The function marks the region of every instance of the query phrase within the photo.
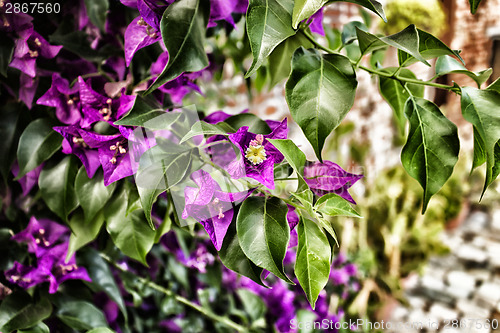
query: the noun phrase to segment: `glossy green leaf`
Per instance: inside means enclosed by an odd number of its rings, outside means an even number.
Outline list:
[[[292,13],[294,5],[294,0],[250,0],[246,18],[247,32],[253,56],[253,63],[244,77],[250,77],[264,62],[264,61],[279,44],[289,37],[293,36],[296,32],[292,27]]]
[[[256,133],[264,134],[269,134],[271,131],[267,123],[259,117],[253,114],[249,113],[241,113],[243,114],[238,114],[230,117],[225,120],[224,123],[219,123],[219,125],[226,124],[231,127],[228,127],[236,130],[243,126],[249,126],[249,132]]]
[[[313,147],[317,157],[322,161],[321,152],[326,138],[341,122],[353,105],[357,83],[355,73],[349,59],[338,54],[321,55],[317,50],[307,50],[301,47],[294,54],[292,62],[292,71],[289,79],[286,84],[286,98],[292,117],[298,124]]]
[[[378,37],[368,32],[363,30],[356,27],[356,34],[360,50],[363,56],[364,55],[374,51],[388,46],[389,45]]]
[[[358,217],[362,217],[352,207],[349,202],[344,199],[338,195],[334,193],[330,193],[325,195],[318,199],[314,207],[316,209],[322,213],[332,216],[341,216]]]
[[[63,220],[67,220],[68,215],[79,206],[74,186],[76,176],[78,171],[78,167],[76,161],[72,156],[67,156],[56,165],[49,167],[45,167],[40,174],[38,182],[42,196],[47,206]]]
[[[405,89],[399,81],[389,78],[379,76],[379,87],[381,95],[391,107],[395,115],[397,124],[401,134],[403,134],[405,130],[406,119],[404,113],[405,104],[409,96],[407,89],[410,91],[413,96],[419,97],[423,97],[424,93],[424,85],[407,84]],[[398,75],[405,78],[416,79],[416,75],[408,69],[402,68]],[[388,68],[383,71],[392,73],[398,69],[396,68]]]
[[[297,255],[295,266],[295,273],[300,284],[303,289],[310,304],[314,310],[315,304],[319,294],[328,281],[330,270],[331,250],[327,237],[318,225],[309,219],[301,219],[297,226],[297,234],[298,238]]]
[[[92,282],[87,283],[94,292],[104,291],[109,297],[113,301],[118,305],[126,321],[127,317],[128,319],[126,308],[119,288],[107,263],[99,254],[95,249],[89,248],[82,252],[80,256]]]
[[[88,331],[85,333],[114,333],[116,332],[106,327],[100,327]]]
[[[292,15],[292,28],[296,29],[301,21],[308,18],[314,14],[326,4],[329,0],[295,0]]]
[[[476,72],[472,72],[468,70],[459,62],[455,59],[449,56],[445,55],[438,58],[436,62],[435,68],[436,76],[441,76],[454,73],[467,75],[477,83],[478,88],[489,79],[493,71],[491,68],[482,71]]]
[[[141,126],[153,130],[162,130],[166,129],[178,120],[182,116],[182,112],[175,111],[167,112],[161,109],[151,109],[147,110],[142,110],[145,112],[136,112],[130,113],[125,117],[113,123],[116,125],[133,126]]]
[[[308,188],[308,186],[302,176],[304,167],[306,161],[306,157],[304,153],[298,148],[292,140],[288,139],[268,139],[268,141],[280,151],[293,169],[295,171],[298,178],[298,191]]]
[[[375,0],[334,0],[329,2],[347,2],[359,5],[368,9],[376,14],[386,22],[387,22],[386,16],[385,15],[382,4]]]
[[[481,2],[481,0],[469,0],[470,7],[470,11],[473,15],[474,14],[477,12],[477,9],[479,5]]]
[[[45,323],[41,322],[38,323],[38,324],[29,328],[18,330],[17,333],[50,333],[50,329],[49,328]]]
[[[208,58],[204,48],[205,34],[210,10],[208,1],[202,0],[179,0],[168,6],[164,13],[160,23],[160,28],[164,43],[169,53],[169,59],[167,64],[163,71],[145,93],[148,94],[164,84],[174,79],[185,72],[195,72],[201,70],[209,65]]]
[[[47,118],[42,118],[34,121],[29,124],[21,135],[18,146],[17,155],[19,166],[19,172],[17,179],[21,178],[24,175],[38,166],[43,162],[51,157],[61,147],[62,137],[51,128],[56,125],[53,121]]]
[[[268,60],[270,65],[269,70],[270,81],[269,86],[270,88],[274,87],[284,79],[288,77],[290,73],[291,69],[291,61],[293,54],[298,47],[303,46],[306,48],[312,47],[312,45],[308,39],[302,34],[297,34],[289,38],[284,41],[275,48],[269,56]]]
[[[116,246],[126,255],[142,263],[147,266],[146,259],[146,255],[151,249],[154,243],[155,231],[151,229],[145,217],[143,209],[137,209],[127,215],[128,200],[129,194],[125,188],[114,196],[108,205],[104,208],[104,212],[106,219],[106,228]]]
[[[401,159],[404,167],[410,176],[416,179],[421,185],[424,190],[422,213],[426,210],[428,202],[433,195],[438,192],[452,174],[454,166],[458,160],[459,146],[459,141],[456,126],[444,116],[435,104],[422,98],[412,97],[407,102],[405,108],[405,114],[410,123],[410,128],[407,141],[401,153]]]
[[[343,26],[343,27],[341,35],[341,40],[343,45],[346,46],[350,44],[356,40],[357,36],[357,30],[367,31],[368,29],[364,23],[359,21],[352,21],[347,23]]]
[[[264,287],[261,276],[263,269],[255,265],[245,254],[242,249],[237,235],[235,223],[231,223],[224,238],[222,246],[218,253],[222,263],[228,268],[240,274],[249,278],[258,284]]]
[[[88,330],[94,328],[107,326],[107,322],[102,311],[92,304],[85,301],[65,301],[56,313],[56,316],[63,322],[70,327],[76,330]]]
[[[71,232],[66,259],[69,260],[74,253],[85,245],[94,240],[97,236],[105,220],[104,215],[100,212],[89,219],[84,219],[84,215],[81,211],[77,211],[72,216],[70,220],[69,218],[68,224],[72,232]]]
[[[486,161],[486,177],[484,187],[481,196],[482,197],[488,186],[497,178],[500,171],[500,93],[491,86],[487,89],[483,90],[467,87],[462,88],[461,108],[464,118],[474,126],[474,167],[478,166]]]
[[[48,299],[43,298],[36,302],[35,303],[29,295],[23,291],[15,292],[5,298],[0,305],[0,331],[7,333],[16,330],[30,328],[51,315],[52,311],[52,306]]]
[[[227,137],[229,127],[225,126],[224,123],[212,124],[207,123],[204,121],[198,121],[192,125],[191,130],[181,139],[180,144],[181,144],[196,136],[201,135],[205,135],[209,136],[216,135],[226,135]]]
[[[489,90],[493,90],[496,91],[500,93],[500,77],[498,78],[486,88]]]
[[[92,179],[88,178],[85,168],[82,166],[78,172],[75,181],[75,189],[76,195],[85,215],[85,221],[91,221],[101,209],[105,206],[106,202],[110,199],[117,183],[113,183],[107,186],[104,185],[102,170],[98,170]]]
[[[96,26],[103,32],[105,32],[105,26],[106,18],[109,7],[108,0],[84,0],[87,14],[91,22]]]
[[[286,219],[287,207],[279,198],[249,197],[242,204],[239,211],[236,223],[238,237],[241,248],[246,256],[254,263],[258,266],[264,268],[287,282],[292,283],[284,273],[283,261],[285,256],[290,236],[290,229]]]
[[[431,59],[436,58],[440,56],[447,55],[451,55],[457,57],[464,64],[463,60],[460,56],[458,51],[451,50],[449,47],[440,40],[432,35],[424,31],[417,29],[418,35],[418,50],[421,56],[425,59]],[[398,54],[398,58],[400,66],[408,66],[418,61],[421,61],[428,65],[429,65],[426,61],[416,57],[408,51],[403,49],[399,49]]]
[[[151,148],[142,155],[135,179],[140,198],[140,201],[145,213],[146,218],[152,230],[156,229],[151,218],[151,213],[153,205],[159,195],[180,182],[186,175],[190,168],[191,161],[193,152],[189,146],[182,146],[172,143],[168,147],[164,145]]]
[[[7,34],[1,34],[0,37],[0,75],[7,76],[7,70],[8,66],[11,62],[14,51],[15,44],[14,40],[10,38]]]
[[[11,167],[16,158],[16,154],[20,136],[22,131],[25,120],[29,113],[27,109],[23,104],[13,100],[0,106],[2,114],[2,120],[0,123],[0,136],[2,139],[0,142],[0,155],[2,158],[0,161],[0,171],[5,183],[11,176],[11,172],[10,174]]]
[[[430,65],[426,60],[421,53],[420,47],[422,44],[420,40],[419,31],[416,27],[412,24],[400,32],[380,39],[389,45],[390,45],[398,49],[398,53],[400,64],[406,60],[406,58],[402,58],[403,56],[408,58],[413,57],[415,61],[420,61],[429,66]]]

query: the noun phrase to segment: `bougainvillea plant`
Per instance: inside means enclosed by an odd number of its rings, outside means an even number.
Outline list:
[[[0,76],[2,201],[0,223],[2,257],[0,261],[0,331],[91,331],[95,332],[124,331],[246,331],[274,327],[281,332],[296,331],[290,321],[308,317],[301,309],[315,309],[312,316],[341,320],[343,311],[332,313],[323,290],[328,282],[356,289],[349,279],[356,275],[356,266],[345,265],[337,250],[338,241],[330,220],[337,215],[360,217],[351,205],[356,203],[347,190],[363,177],[321,157],[326,139],[344,119],[354,103],[359,70],[379,78],[381,95],[388,101],[407,140],[401,155],[402,165],[423,186],[423,213],[430,199],[449,178],[458,159],[459,143],[456,126],[423,93],[424,86],[448,90],[461,96],[462,114],[474,128],[474,168],[486,163],[486,180],[483,193],[500,173],[500,80],[481,90],[492,71],[468,72],[459,53],[432,35],[411,25],[394,35],[378,36],[357,27],[342,35],[342,42],[333,49],[324,45],[323,7],[335,1],[319,0],[159,0],[83,1],[62,3],[22,3],[0,0]],[[291,116],[280,121],[264,120],[242,108],[241,113],[212,112],[184,103],[190,94],[204,94],[199,82],[216,80],[228,61],[236,62],[234,76],[243,76],[251,86],[257,75],[277,84],[286,80],[285,93]],[[451,86],[419,79],[406,66],[436,58],[436,77],[451,73],[463,73],[476,81],[478,87]],[[315,152],[316,159],[308,161],[303,151],[288,136],[288,123],[296,122]],[[395,47],[400,66],[386,69],[377,62],[365,62],[374,51]],[[381,4],[374,0],[351,0],[353,4],[386,20]],[[471,1],[471,10],[474,14],[480,1]],[[339,297],[347,299],[347,291],[338,289]],[[203,314],[204,322],[190,313]],[[309,305],[299,300],[303,294]],[[227,302],[216,302],[216,295]]]

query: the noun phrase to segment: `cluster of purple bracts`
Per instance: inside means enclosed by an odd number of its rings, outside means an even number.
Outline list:
[[[76,266],[75,256],[73,254],[66,262],[65,260],[68,248],[70,229],[47,219],[38,219],[32,217],[26,229],[13,236],[12,239],[18,242],[27,244],[28,252],[34,254],[36,259],[34,264],[26,266],[16,261],[11,269],[5,272],[6,278],[11,282],[25,289],[47,282],[49,283],[49,293],[55,293],[58,289],[60,284],[67,280],[71,279],[91,281],[85,268]]]

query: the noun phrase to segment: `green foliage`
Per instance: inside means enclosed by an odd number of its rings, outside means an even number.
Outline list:
[[[160,25],[163,41],[169,53],[169,59],[165,68],[152,85],[147,89],[146,94],[150,93],[162,85],[174,79],[184,72],[193,72],[201,70],[209,65],[207,54],[204,49],[205,37],[205,30],[207,25],[209,12],[207,6],[210,2],[201,0],[180,0],[167,7],[162,17]]]
[[[441,188],[451,175],[454,167],[458,159],[459,147],[459,141],[456,126],[444,116],[435,104],[422,98],[412,97],[408,99],[405,108],[405,114],[410,123],[410,129],[407,142],[403,148],[401,155],[402,163],[406,170],[413,178],[417,179],[424,189],[424,195],[422,213],[424,213],[431,197]]]
[[[103,32],[105,31],[105,24],[106,20],[107,12],[109,8],[109,4],[108,0],[85,0],[85,5],[87,14],[91,22],[96,26]]]
[[[357,85],[356,76],[350,61],[344,56],[335,54],[321,55],[318,51],[299,48],[294,54],[292,62],[292,71],[286,86],[286,98],[293,118],[301,128],[307,138],[312,145],[318,159],[322,160],[321,152],[326,138],[341,122],[354,103],[355,90]]]
[[[243,202],[239,211],[236,223],[239,243],[245,255],[256,265],[269,271],[285,281],[292,283],[285,274],[283,267],[283,262],[287,248],[290,236],[290,229],[286,220],[287,208],[285,204],[277,198],[250,197]]]
[[[75,159],[71,156],[67,156],[59,163],[50,167],[46,167],[40,174],[39,181],[39,185],[42,196],[47,206],[63,220],[66,221],[71,212],[78,207],[78,201],[75,190],[74,184],[78,169]]]
[[[250,0],[246,18],[247,26],[247,31],[254,60],[251,66],[245,76],[249,77],[262,65],[264,61],[278,45],[289,37],[294,35],[295,31],[292,27],[292,13],[294,4],[292,0],[276,1],[278,0]]]
[[[474,128],[474,161],[473,168],[474,168],[486,162],[486,178],[481,198],[487,188],[498,176],[500,172],[500,101],[500,94],[497,90],[491,89],[481,90],[473,88],[465,87],[462,90],[461,108],[464,118],[472,124]]]
[[[38,324],[41,321],[49,317],[52,312],[52,306],[48,299],[44,298],[37,300],[33,300],[30,295],[23,291],[19,291],[7,296],[0,305],[0,329],[4,332],[9,333],[18,330],[26,329]]]
[[[17,152],[17,156],[19,165],[19,172],[17,179],[21,178],[23,176],[28,172],[32,170],[51,157],[54,153],[60,149],[62,140],[61,136],[56,132],[51,129],[54,124],[52,120],[45,118],[40,118],[30,123],[26,128],[20,138]]]
[[[297,227],[298,242],[297,253],[297,257],[295,267],[295,273],[299,282],[305,293],[313,309],[314,309],[317,298],[319,294],[327,283],[330,271],[331,257],[330,245],[326,236],[320,227],[315,223],[308,219],[301,219]]]

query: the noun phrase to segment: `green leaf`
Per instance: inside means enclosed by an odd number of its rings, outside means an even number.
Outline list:
[[[0,74],[7,78],[7,70],[8,66],[11,62],[14,51],[15,44],[13,40],[6,34],[1,34],[0,37]]]
[[[470,8],[471,13],[474,14],[476,13],[478,7],[481,2],[481,0],[469,0]]]
[[[328,281],[330,271],[331,249],[327,237],[317,224],[310,220],[301,218],[297,226],[298,245],[297,250],[297,254],[295,266],[295,273],[300,284],[303,289],[310,304],[314,310],[315,304],[319,294]]]
[[[357,85],[356,76],[349,59],[339,54],[333,54],[321,55],[317,50],[307,50],[302,47],[296,50],[292,60],[292,71],[289,79],[286,84],[286,98],[292,117],[298,124],[313,147],[317,157],[322,161],[321,152],[326,138],[341,122],[354,103],[355,91]]]
[[[294,0],[250,0],[246,18],[247,32],[253,56],[253,63],[245,75],[245,79],[249,77],[262,65],[264,61],[279,44],[289,37],[294,35],[296,32],[292,27],[292,15],[294,4]]]
[[[351,21],[344,25],[343,30],[342,28],[341,39],[343,45],[346,46],[352,43],[356,40],[357,36],[357,30],[367,31],[368,29],[363,22],[357,21]]]
[[[201,135],[205,135],[209,136],[216,135],[223,135],[227,136],[228,132],[227,129],[229,129],[224,123],[212,124],[207,123],[204,121],[198,121],[192,125],[191,130],[181,139],[180,144],[181,144],[196,136]]]
[[[87,14],[91,22],[96,26],[103,32],[105,32],[105,23],[107,14],[109,7],[108,0],[84,0]]]
[[[388,46],[389,45],[378,37],[364,30],[360,29],[356,26],[356,34],[360,50],[362,55],[364,55],[374,51]]]
[[[255,265],[245,254],[242,249],[237,235],[235,223],[231,223],[224,238],[221,249],[218,253],[222,263],[228,268],[240,274],[249,278],[261,286],[265,287],[261,279],[261,276],[263,269]]]
[[[114,333],[116,332],[106,327],[100,327],[88,331],[85,333]]]
[[[50,157],[61,148],[62,137],[51,128],[55,125],[49,118],[40,118],[30,123],[23,132],[20,138],[17,152],[17,156],[19,165],[19,173],[16,179],[20,178],[30,171],[34,169]]]
[[[249,132],[256,133],[265,134],[269,134],[271,131],[267,123],[259,117],[253,114],[249,113],[242,113],[244,114],[239,114],[229,117],[223,122],[230,126],[229,128],[238,129],[243,126],[249,126]],[[220,126],[224,123],[219,123]]]
[[[18,330],[17,333],[50,333],[50,329],[49,328],[45,323],[41,322],[40,322],[36,325],[26,329]]]
[[[115,125],[134,126],[141,126],[153,130],[163,130],[168,128],[178,120],[182,116],[182,112],[173,111],[171,112],[167,112],[161,109],[157,109],[141,110],[140,112],[137,107],[137,112],[130,113],[126,116],[119,120],[114,122]]]
[[[338,195],[334,193],[329,193],[319,198],[314,207],[317,210],[327,215],[334,216],[341,216],[358,217],[362,217],[352,207],[349,202],[344,199]]]
[[[404,114],[405,103],[409,97],[407,89],[410,91],[413,96],[419,97],[423,97],[424,93],[424,85],[407,84],[405,89],[399,81],[389,78],[379,76],[379,87],[381,94],[383,97],[391,107],[394,112],[397,124],[401,134],[404,134],[406,121]],[[403,67],[399,72],[399,76],[406,78],[417,79],[416,75],[410,70]],[[383,72],[393,72],[397,70],[397,68],[385,68]]]
[[[124,187],[111,201],[104,209],[104,213],[107,221],[106,228],[116,246],[126,255],[142,263],[147,266],[146,255],[151,249],[154,243],[155,231],[150,228],[147,221],[143,210],[139,209],[135,210],[127,215],[128,199],[129,193]]]
[[[24,290],[19,292],[15,292],[5,298],[0,305],[0,330],[7,333],[16,330],[30,328],[51,315],[52,311],[52,304],[45,298],[40,299],[38,302],[34,302],[30,296]]]
[[[250,317],[252,321],[256,321],[264,316],[266,312],[266,306],[263,300],[259,296],[252,292],[246,289],[237,289],[236,292],[243,305],[243,307]]]
[[[451,50],[449,47],[440,40],[432,35],[426,32],[419,29],[416,29],[418,33],[418,51],[421,56],[425,59],[431,59],[436,58],[440,56],[447,55],[452,55],[456,57],[463,63],[464,63],[463,59],[460,56],[458,51]],[[415,54],[412,54],[406,50],[400,49],[398,53],[398,58],[400,66],[408,66],[418,61],[421,61],[430,66],[426,61],[416,57]]]
[[[64,301],[59,309],[56,313],[56,316],[63,322],[70,327],[76,330],[88,330],[94,328],[107,326],[107,322],[102,311],[89,302],[83,301]]]
[[[473,168],[485,162],[486,160],[486,177],[484,187],[481,196],[483,196],[487,188],[497,177],[500,171],[500,93],[494,89],[494,85],[484,90],[467,87],[462,88],[461,108],[464,118],[474,126],[474,161]]]
[[[160,24],[160,28],[164,43],[169,54],[169,59],[167,65],[151,86],[147,90],[144,94],[148,94],[164,84],[174,79],[185,72],[195,72],[201,70],[209,65],[208,58],[204,48],[205,34],[210,10],[208,1],[202,0],[180,0],[169,5],[163,14]]]
[[[78,210],[71,218],[68,222],[68,224],[72,232],[70,236],[66,260],[69,260],[74,253],[85,245],[94,240],[97,236],[101,228],[104,223],[104,216],[101,211],[90,219],[84,219],[84,215]]]
[[[0,171],[5,182],[11,178],[10,170],[15,159],[19,140],[25,119],[29,114],[28,110],[23,104],[13,100],[0,106],[2,110],[2,120],[0,123],[0,136],[2,139],[0,142],[0,155],[2,158],[0,161]]]
[[[388,22],[387,21],[383,8],[382,4],[374,0],[334,0],[329,2],[347,2],[359,5],[364,7],[368,9],[376,14],[386,22]]]
[[[166,142],[161,146],[156,146],[148,150],[142,155],[135,179],[141,202],[147,220],[152,230],[156,229],[151,218],[151,213],[153,205],[159,195],[180,182],[186,175],[190,169],[193,152],[190,147],[186,147],[171,143],[166,147]]]
[[[492,83],[487,87],[487,90],[492,90],[496,91],[500,93],[500,77],[498,78]]]
[[[267,270],[289,283],[293,284],[284,273],[283,261],[285,256],[290,236],[290,229],[286,219],[287,207],[279,198],[249,197],[242,204],[239,211],[236,223],[238,237],[241,248],[246,256],[254,263],[258,266]]]
[[[295,198],[299,200],[299,201],[307,212],[312,216],[316,215],[315,214],[313,208],[313,201],[314,195],[312,191],[308,188],[300,192],[292,193],[290,194]]]
[[[78,202],[75,191],[74,184],[78,169],[75,159],[71,156],[67,156],[56,165],[49,167],[45,167],[40,174],[39,181],[38,181],[42,197],[49,208],[61,218],[66,221],[69,214],[78,207]]]
[[[75,189],[78,200],[85,214],[85,222],[91,221],[101,209],[105,206],[106,202],[110,199],[117,183],[113,183],[107,186],[104,185],[103,176],[102,171],[98,170],[92,179],[88,178],[85,168],[82,166],[78,172],[75,181]]]
[[[314,14],[326,4],[329,0],[295,0],[292,15],[292,28],[296,29],[301,21],[308,18]]]
[[[436,76],[441,76],[454,73],[463,74],[468,76],[476,82],[478,86],[478,88],[489,79],[493,71],[491,68],[482,71],[476,72],[472,72],[468,70],[459,62],[455,59],[449,56],[445,55],[438,58],[435,66]]]
[[[289,76],[291,69],[291,61],[293,54],[298,47],[303,46],[306,48],[312,47],[312,43],[302,34],[297,34],[284,41],[275,48],[269,56],[268,61],[270,65],[269,68],[269,72],[270,80],[269,87],[272,88]]]
[[[108,265],[95,249],[89,248],[81,253],[81,258],[92,281],[87,283],[94,292],[103,291],[109,296],[109,298],[118,305],[126,321],[128,317],[124,302],[119,288]]]
[[[268,141],[280,151],[293,169],[296,173],[298,178],[298,186],[297,191],[309,188],[302,175],[305,163],[306,163],[306,157],[304,153],[298,148],[292,140],[288,139],[268,139]]]
[[[405,113],[410,123],[410,129],[407,141],[401,153],[401,159],[404,167],[410,176],[416,179],[421,185],[424,190],[422,213],[424,213],[431,196],[438,192],[452,174],[454,166],[458,160],[459,146],[459,141],[457,133],[457,127],[443,115],[437,106],[433,103],[422,98],[412,97],[406,102]]]

